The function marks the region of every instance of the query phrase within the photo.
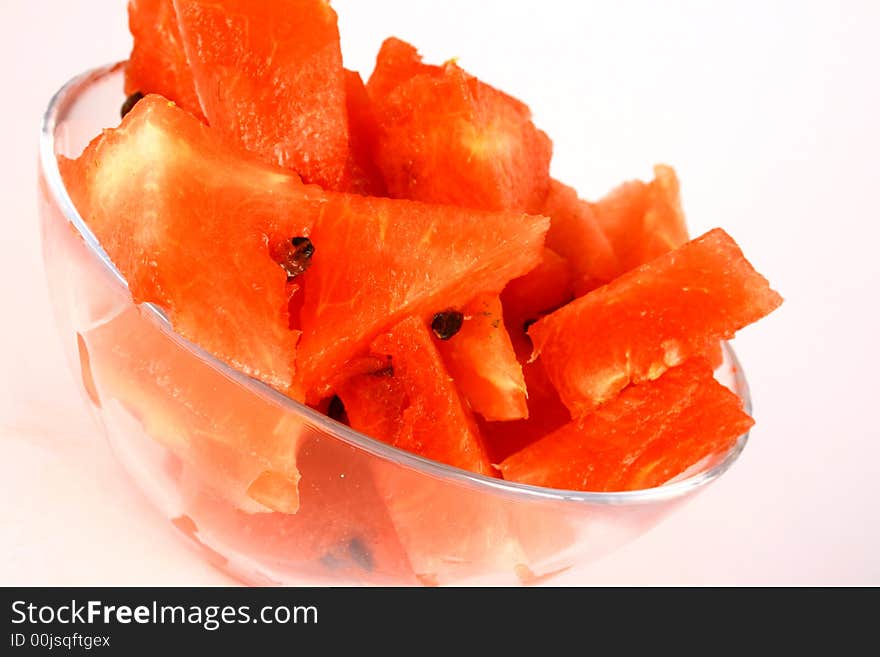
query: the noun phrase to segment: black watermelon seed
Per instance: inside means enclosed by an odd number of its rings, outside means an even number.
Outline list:
[[[293,237],[290,241],[287,251],[282,258],[280,264],[285,271],[289,282],[306,271],[310,267],[315,248],[311,240],[307,237]]]
[[[348,545],[349,554],[353,562],[365,571],[370,572],[373,570],[374,564],[373,556],[365,543],[359,538],[356,537],[351,539]]]
[[[347,414],[342,401],[338,395],[334,395],[329,402],[327,412],[328,417],[341,423],[348,424]]]
[[[459,332],[462,326],[464,317],[462,313],[454,310],[447,310],[434,315],[431,325],[432,330],[438,339],[445,341],[450,339]]]
[[[121,118],[125,118],[125,117],[134,107],[138,102],[144,98],[144,94],[138,91],[127,97],[122,106],[120,112]]]

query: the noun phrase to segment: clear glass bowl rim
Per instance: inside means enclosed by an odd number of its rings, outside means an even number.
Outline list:
[[[176,333],[162,310],[153,304],[140,304],[165,333],[199,359],[250,391],[304,418],[314,427],[358,449],[383,459],[436,478],[521,501],[557,500],[590,505],[641,505],[679,498],[717,479],[735,462],[747,444],[749,433],[743,434],[721,459],[711,467],[679,480],[656,487],[631,491],[609,492],[573,491],[540,487],[487,477],[415,455],[362,434],[279,392],[269,386],[234,369]],[[112,262],[74,206],[61,177],[55,152],[55,131],[59,122],[81,94],[94,83],[119,72],[125,62],[119,62],[87,71],[70,79],[53,95],[42,118],[40,133],[40,171],[53,200],[84,241],[90,255],[114,278],[127,289],[127,282]],[[742,368],[732,348],[726,342],[723,347],[734,369],[736,385],[742,397],[746,412],[752,413],[751,398]]]

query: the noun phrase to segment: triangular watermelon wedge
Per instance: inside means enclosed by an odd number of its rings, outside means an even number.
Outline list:
[[[523,372],[504,322],[501,300],[496,294],[485,294],[477,297],[462,308],[463,319],[461,329],[448,340],[434,340],[448,370],[462,394],[473,410],[487,420],[516,420],[528,417],[527,394]]]
[[[499,293],[508,281],[526,273],[540,262],[548,218],[517,213],[493,213],[405,201],[326,193],[326,202],[310,236],[316,248],[312,266],[303,278],[305,293],[300,319],[303,333],[297,356],[298,379],[303,391],[322,397],[328,393],[327,382],[350,359],[365,349],[378,333],[410,315],[425,316],[467,303],[481,293]]]
[[[256,2],[241,0],[174,0],[180,31],[200,102],[209,124],[218,130],[232,143],[242,145],[266,161],[296,170],[306,181],[337,190],[343,184],[349,149],[345,83],[336,14],[325,0],[277,0],[273,2]]]
[[[308,196],[321,191],[303,186],[294,173],[261,163],[248,154],[226,148],[209,128],[161,96],[151,95],[140,101],[117,129],[106,131],[92,142],[78,160],[61,159],[60,166],[70,198],[127,281],[135,301],[156,303],[164,308],[178,332],[236,368],[285,392],[291,385],[297,332],[288,329],[288,296],[285,271],[271,257],[272,248],[294,236],[307,235],[317,211]]]

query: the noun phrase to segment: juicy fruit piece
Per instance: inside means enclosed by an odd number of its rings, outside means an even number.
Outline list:
[[[569,262],[573,270],[575,293],[580,295],[611,280],[622,271],[611,243],[597,219],[593,205],[579,198],[575,189],[555,180],[551,180],[548,193],[540,213],[551,217],[551,226],[548,232],[546,244]]]
[[[408,402],[402,414],[399,427],[393,439],[394,445],[425,457],[488,476],[496,476],[487,456],[473,416],[461,397],[444,365],[426,325],[417,317],[410,317],[396,325],[392,330],[377,337],[370,348],[374,353],[391,356],[395,379],[399,379]]]
[[[481,293],[498,293],[508,281],[527,272],[539,262],[547,219],[514,213],[487,213],[452,207],[428,205],[407,201],[327,194],[320,218],[310,235],[316,250],[310,270],[303,277],[305,296],[300,316],[303,333],[296,357],[301,388],[320,399],[330,392],[326,383],[349,360],[365,350],[376,335],[410,315],[427,316],[450,307],[459,307]]]
[[[736,331],[758,320],[779,306],[782,299],[744,257],[736,243],[721,229],[714,230],[582,297],[536,323],[528,332],[534,343],[534,355],[541,357],[550,378],[575,418],[589,412],[598,405],[612,398],[630,383],[655,379],[669,368],[680,364],[692,356],[708,353],[721,340],[731,339]]]
[[[71,199],[127,282],[135,301],[156,303],[165,309],[178,332],[236,368],[283,391],[291,386],[297,333],[288,329],[286,279],[283,269],[269,256],[270,246],[309,231],[314,211],[303,204],[304,188],[294,174],[261,163],[223,146],[206,126],[165,99],[153,94],[140,101],[116,130],[108,131],[94,140],[76,161],[61,159],[60,168]]]
[[[393,374],[358,374],[337,388],[353,428],[401,448],[413,450],[418,454],[491,476],[497,476],[486,457],[481,438],[471,415],[445,370],[425,324],[412,316],[377,340],[373,351],[393,352]],[[481,493],[465,487],[442,485],[418,472],[389,462],[376,460],[373,464],[376,486],[382,495],[395,528],[414,571],[422,583],[431,585],[460,581],[465,577],[488,570],[510,571],[527,560],[517,540],[511,536],[513,530],[506,506],[491,503]]]
[[[540,359],[532,362],[522,358],[522,369],[528,393],[528,419],[502,422],[481,422],[480,427],[492,464],[500,463],[506,458],[559,428],[571,421],[571,416],[546,374]]]
[[[462,308],[464,319],[461,329],[455,336],[446,341],[439,340],[435,342],[456,385],[473,410],[487,420],[515,420],[527,417],[526,386],[522,371],[503,320],[501,301],[497,295],[490,294],[479,296]]]
[[[680,199],[679,183],[674,170],[670,166],[659,165],[654,168],[655,178],[652,182],[631,181],[622,185],[594,205],[595,216],[611,243],[618,260],[620,274],[628,271],[684,244],[689,238]]]
[[[342,187],[348,157],[348,135],[345,86],[336,15],[326,0],[278,0],[274,2],[254,2],[242,0],[174,0],[186,55],[190,65],[199,99],[209,124],[232,143],[241,145],[268,162],[295,170],[307,181],[332,190]]]
[[[399,377],[392,371],[359,374],[351,377],[336,386],[336,393],[343,404],[349,425],[361,433],[393,445],[401,427],[403,412],[408,403],[408,398]]]
[[[542,253],[541,263],[524,276],[513,280],[504,288],[501,298],[505,316],[513,331],[525,331],[524,323],[533,321],[571,301],[574,297],[574,284],[572,270],[568,261],[549,248],[545,248]]]
[[[152,93],[161,95],[175,102],[184,109],[202,120],[203,114],[185,52],[172,0],[130,0],[128,5],[129,25],[133,40],[133,48],[125,69],[125,94],[129,95],[140,92],[146,95]]]
[[[439,67],[425,66],[413,47],[397,39],[389,39],[383,45],[368,87],[380,123],[377,160],[390,194],[395,197],[490,210],[538,210],[547,192],[552,145],[548,137],[534,126],[528,106],[476,79],[450,61]]]
[[[378,336],[371,346],[371,351],[381,357],[390,356],[391,366],[369,373],[359,373],[336,385],[336,393],[342,401],[351,427],[375,438],[425,457],[478,473],[496,476],[489,462],[472,414],[460,395],[447,370],[424,322],[416,317],[409,317],[388,332]]]
[[[399,86],[417,75],[425,74],[442,75],[442,67],[424,63],[416,48],[403,40],[394,37],[390,37],[384,41],[377,56],[376,65],[367,85],[368,93],[375,99],[385,98],[389,95]]]
[[[346,106],[349,131],[349,155],[343,187],[343,191],[365,195],[386,196],[384,180],[373,158],[378,134],[378,124],[372,104],[361,77],[357,72],[345,69],[345,80]]]
[[[742,403],[738,396],[713,379],[710,365],[703,359],[698,358],[670,370],[655,381],[632,386],[591,414],[576,420],[505,460],[500,466],[504,479],[540,486],[570,490],[609,491],[636,490],[660,485],[708,456],[728,449],[755,423],[742,409]]]

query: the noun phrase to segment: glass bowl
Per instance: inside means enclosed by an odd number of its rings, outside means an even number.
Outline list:
[[[532,584],[595,559],[632,540],[726,471],[744,448],[748,435],[743,435],[730,450],[705,461],[665,486],[631,492],[595,493],[546,489],[479,476],[407,453],[356,432],[234,370],[175,333],[158,307],[133,304],[126,284],[75,209],[59,176],[56,155],[76,156],[103,128],[117,125],[123,93],[121,64],[87,72],[69,82],[52,98],[43,120],[40,147],[40,211],[43,251],[53,307],[70,366],[81,380],[83,394],[120,462],[151,501],[211,563],[246,583],[304,585]],[[750,404],[746,382],[732,350],[725,344],[725,361],[715,375]]]

